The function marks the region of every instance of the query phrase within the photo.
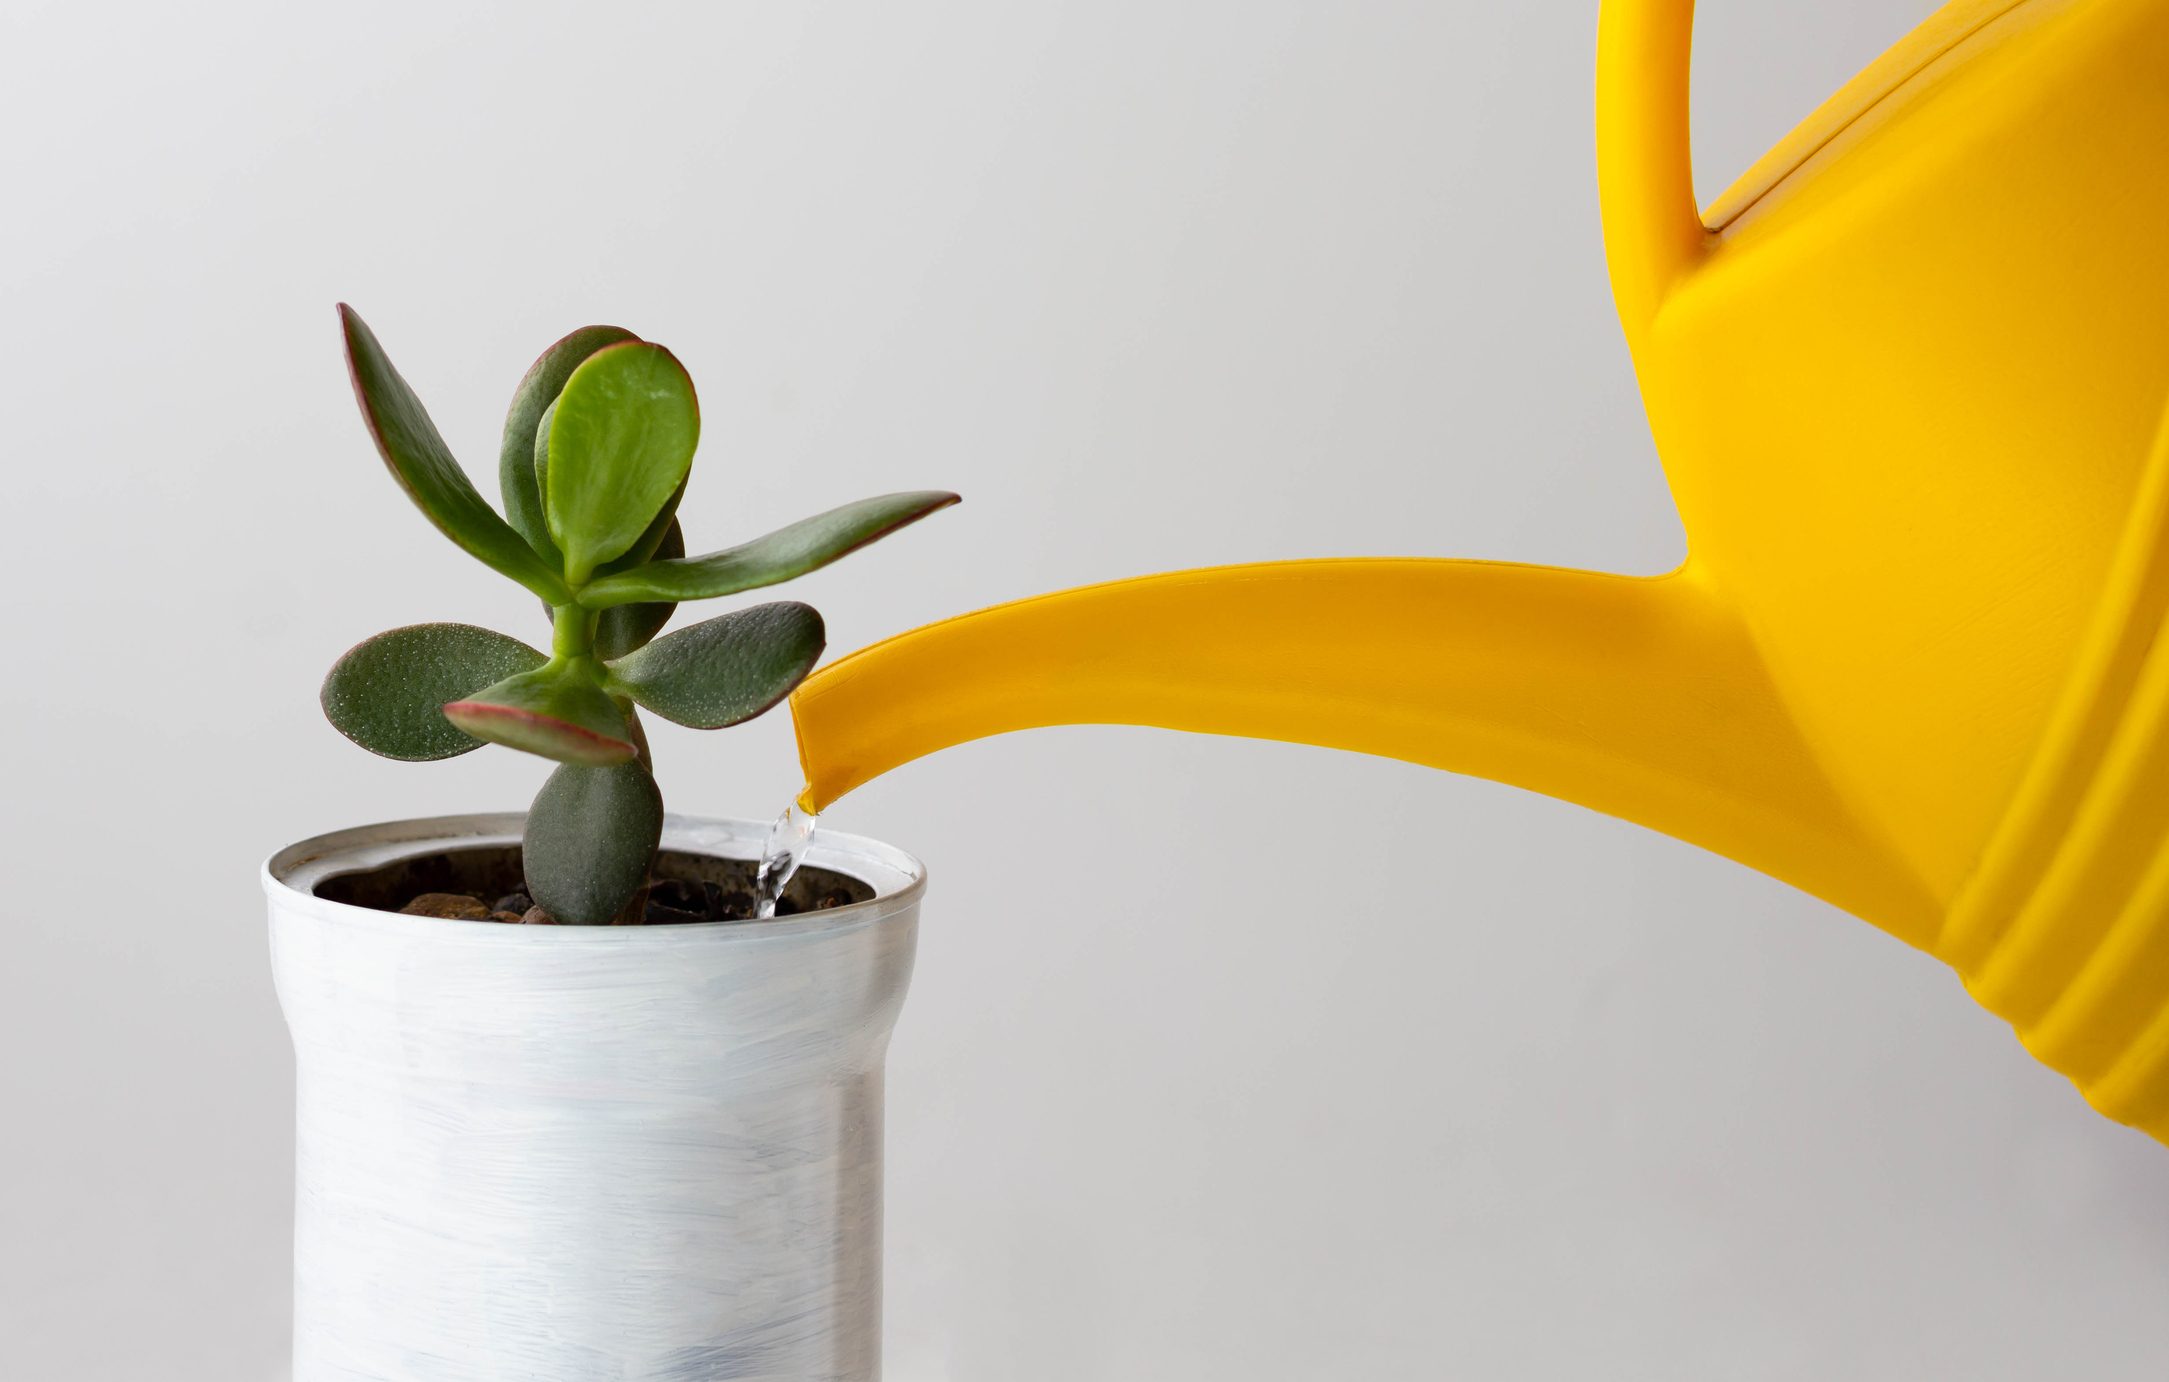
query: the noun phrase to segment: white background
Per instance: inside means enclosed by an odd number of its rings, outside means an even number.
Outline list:
[[[346,388],[330,306],[355,302],[486,485],[509,388],[542,345],[585,321],[616,321],[676,349],[702,387],[707,437],[683,514],[698,549],[870,492],[953,486],[967,504],[793,588],[824,608],[837,652],[933,617],[1058,586],[1185,565],[1330,554],[1466,555],[1658,572],[1683,551],[1608,299],[1595,211],[1590,128],[1594,0],[1501,4],[1120,0],[881,4],[8,4],[0,12],[0,473],[8,571],[0,696],[0,1374],[29,1381],[228,1382],[284,1375],[292,1066],[266,975],[255,864],[282,842],[374,819],[523,804],[543,767],[501,750],[422,767],[371,759],[320,722],[315,683],[341,649],[392,624],[456,618],[541,636],[533,601],[435,536],[375,462]],[[892,1053],[888,1335],[892,1379],[2159,1378],[2169,1352],[2169,1153],[2094,1116],[1935,964],[1819,903],[1681,843],[1509,788],[1309,748],[1079,728],[980,743],[916,764],[849,797],[830,819],[919,852],[935,875],[917,981]],[[1707,0],[1699,39],[1696,135],[1706,197],[1930,7],[1917,0]],[[677,810],[768,817],[798,785],[782,715],[725,736],[659,731],[660,777]]]

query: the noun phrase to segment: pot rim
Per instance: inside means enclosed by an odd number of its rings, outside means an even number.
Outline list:
[[[463,848],[519,844],[524,826],[525,812],[485,812],[402,819],[326,832],[283,847],[266,858],[259,869],[260,886],[279,909],[350,929],[406,933],[426,931],[433,939],[482,944],[541,945],[644,944],[704,935],[741,942],[801,935],[875,923],[914,911],[926,888],[926,866],[907,852],[866,837],[821,829],[808,848],[805,863],[845,873],[876,888],[876,895],[865,902],[764,920],[685,922],[653,926],[521,926],[406,915],[318,897],[314,886],[334,876],[379,867],[413,856]],[[662,848],[738,860],[758,858],[770,826],[750,821],[665,813]],[[741,844],[750,847],[737,852],[720,846]]]

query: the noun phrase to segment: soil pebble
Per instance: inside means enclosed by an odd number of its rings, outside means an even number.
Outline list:
[[[523,891],[515,891],[498,898],[492,905],[492,912],[510,912],[517,918],[536,905],[530,895]]]
[[[519,919],[521,923],[529,925],[554,925],[559,924],[554,917],[539,905],[530,907]]]
[[[452,893],[424,893],[414,898],[399,910],[404,914],[449,919],[472,920],[487,920],[491,910],[477,898],[469,895]]]

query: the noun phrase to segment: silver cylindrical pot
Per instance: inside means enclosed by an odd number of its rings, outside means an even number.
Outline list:
[[[333,900],[338,882],[435,854],[516,846],[522,819],[509,813],[402,822],[330,834],[285,849],[266,863],[274,974],[297,1059],[295,1382],[704,1382],[708,1379],[869,1382],[879,1376],[884,1053],[910,975],[924,874],[916,860],[883,844],[822,831],[806,862],[859,881],[869,901],[775,920],[630,927],[528,926],[409,917]],[[765,826],[671,817],[663,849],[707,858],[756,859]]]

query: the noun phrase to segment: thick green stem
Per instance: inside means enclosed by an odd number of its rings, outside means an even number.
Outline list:
[[[564,661],[592,658],[600,616],[599,612],[586,610],[575,604],[554,606],[553,658]]]

